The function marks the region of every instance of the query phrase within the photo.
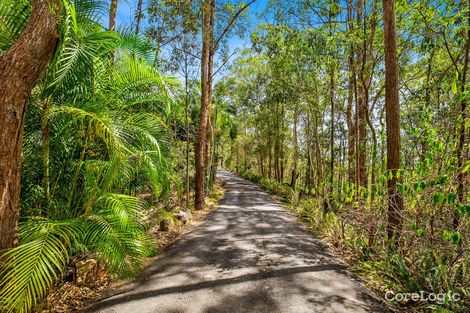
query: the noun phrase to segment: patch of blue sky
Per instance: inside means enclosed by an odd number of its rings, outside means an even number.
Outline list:
[[[228,41],[228,46],[230,51],[241,50],[250,46],[251,45],[250,36],[252,32],[262,21],[261,15],[265,10],[270,0],[257,0],[246,10],[249,18],[249,27],[245,33],[241,36],[232,36]],[[135,13],[137,9],[138,0],[121,0],[118,5],[118,9],[116,19],[117,28],[131,29],[135,27]],[[146,15],[141,22],[141,29],[145,30],[149,25]],[[220,55],[217,55],[215,60],[216,66],[225,62]],[[223,71],[220,71],[218,75],[214,78],[217,80],[223,76]],[[237,54],[231,56],[231,59],[226,65],[236,58]],[[143,1],[144,15],[147,1],[145,0]],[[178,73],[172,73],[178,77],[182,76]],[[102,23],[107,27],[108,22],[106,17],[106,23]]]
[[[119,2],[116,20],[117,27],[135,27],[135,13],[137,9],[138,0],[126,0]],[[270,0],[256,0],[248,9],[248,13],[250,21],[250,30],[254,29],[259,23],[259,18],[260,14],[264,11],[269,1]],[[229,42],[229,46],[231,50],[237,48],[242,48],[249,44],[250,40],[249,35],[252,31],[247,31],[241,38],[237,36],[230,38]],[[145,17],[141,22],[142,29],[149,27],[148,21]],[[146,1],[144,0],[143,6],[146,7]]]

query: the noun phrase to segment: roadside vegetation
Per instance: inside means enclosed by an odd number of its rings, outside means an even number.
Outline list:
[[[470,164],[468,151],[469,125],[468,113],[469,7],[467,2],[456,1],[451,4],[437,1],[398,1],[394,4],[396,25],[387,25],[389,1],[347,1],[343,3],[323,1],[299,1],[294,4],[277,2],[270,9],[273,22],[262,23],[250,34],[253,48],[244,50],[220,85],[222,99],[234,106],[237,111],[229,149],[224,149],[222,157],[228,166],[282,199],[317,233],[321,234],[339,251],[349,253],[351,267],[379,290],[381,298],[388,290],[393,294],[402,293],[447,294],[444,303],[417,301],[397,302],[407,310],[467,312],[470,305],[469,239],[470,231],[468,184]],[[384,27],[396,27],[396,38],[384,31]],[[449,296],[457,292],[462,300],[455,302]],[[388,46],[395,41],[397,47]],[[394,54],[396,63],[390,62]]]
[[[444,233],[439,234],[440,238],[432,243],[424,237],[420,230],[415,229],[413,220],[409,221],[409,236],[413,236],[413,243],[408,243],[411,247],[404,247],[405,251],[396,252],[388,247],[386,240],[380,237],[380,229],[372,240],[369,236],[369,225],[357,223],[357,218],[350,215],[347,208],[351,203],[344,199],[338,202],[339,209],[325,212],[317,197],[299,195],[301,190],[294,190],[287,184],[263,177],[255,173],[242,171],[238,173],[244,178],[257,184],[285,204],[307,227],[314,235],[320,237],[330,248],[347,262],[351,270],[362,278],[365,284],[374,290],[378,295],[383,297],[389,291],[389,299],[396,293],[423,293],[425,297],[431,294],[446,294],[441,303],[430,301],[426,303],[416,303],[410,299],[398,303],[388,302],[394,310],[411,311],[453,312],[466,312],[468,307],[469,277],[467,266],[469,261],[468,256],[458,250],[455,245],[448,243],[453,240]],[[456,302],[452,301],[452,296],[456,292],[463,301]],[[451,261],[447,257],[451,252],[455,257]]]
[[[159,251],[153,232],[156,224],[162,232],[167,222],[182,224],[192,211],[204,211],[216,187],[216,168],[229,168],[283,199],[308,226],[348,258],[352,268],[381,293],[459,293],[460,302],[447,297],[443,303],[411,301],[396,303],[407,310],[450,312],[466,312],[470,306],[469,108],[470,5],[468,1],[412,0],[298,0],[292,1],[130,0],[136,11],[123,17],[122,0],[1,0],[0,9],[0,312],[32,312],[57,285],[73,279],[77,260],[93,260],[114,279],[132,279],[143,269],[146,259]]]

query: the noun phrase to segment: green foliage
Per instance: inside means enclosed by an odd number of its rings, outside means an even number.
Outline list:
[[[26,25],[28,21],[29,17],[31,13],[31,1],[27,0],[5,0],[0,3],[0,55],[4,52],[14,43],[15,39],[19,36]]]
[[[387,238],[387,183],[394,178],[392,171],[386,171],[386,116],[384,108],[384,49],[380,2],[362,1],[362,21],[355,2],[304,0],[300,1],[270,1],[266,13],[269,17],[251,33],[252,48],[242,50],[226,75],[215,84],[212,102],[210,156],[212,165],[225,164],[289,204],[294,212],[314,231],[351,258],[356,270],[377,286],[395,291],[457,292],[470,297],[469,248],[470,206],[468,196],[468,114],[460,110],[469,100],[466,48],[468,44],[468,4],[462,1],[448,2],[429,0],[396,2],[397,39],[400,73],[401,147],[397,189],[404,197],[404,209],[400,216],[404,230],[400,238]],[[146,36],[157,40],[152,42],[130,30],[106,31],[100,24],[101,18],[108,14],[109,2],[102,0],[61,0],[61,10],[58,15],[60,40],[52,62],[33,92],[28,105],[24,130],[20,233],[21,245],[1,255],[0,312],[28,312],[37,304],[61,275],[70,258],[79,253],[86,253],[100,260],[113,275],[128,278],[136,274],[142,266],[144,258],[154,252],[154,242],[147,232],[143,216],[148,207],[135,196],[147,192],[157,201],[168,197],[173,187],[182,201],[184,186],[180,177],[190,165],[180,166],[187,152],[182,140],[192,141],[196,135],[200,86],[194,77],[199,47],[194,38],[199,26],[200,6],[197,1],[151,1],[148,5],[149,26]],[[31,11],[31,0],[3,0],[0,4],[0,56],[14,43],[26,25]],[[218,6],[214,27],[217,35],[244,2],[227,2]],[[186,75],[187,108],[178,104],[183,93],[176,78],[163,75],[157,69],[170,68]],[[367,183],[356,181],[358,150],[364,144]],[[462,302],[427,305],[419,309],[465,311],[469,299]],[[157,48],[170,39],[175,41],[169,60],[159,60]],[[357,121],[359,100],[366,101],[366,121]],[[358,125],[366,127],[365,143],[357,143]],[[235,23],[228,33],[244,33],[245,23]],[[218,47],[221,55],[229,60],[226,44],[223,39]],[[346,23],[348,4],[353,4],[350,23]],[[170,211],[159,210],[160,217],[174,218]],[[462,128],[464,141],[460,142]]]
[[[444,231],[443,233],[443,237],[451,242],[451,243],[456,245],[460,243],[461,241],[461,236],[460,232],[456,231],[457,232]]]
[[[144,216],[147,204],[136,197],[139,192],[151,192],[158,197],[169,184],[167,177],[172,175],[170,146],[172,141],[165,120],[178,100],[179,84],[175,78],[164,76],[152,66],[154,52],[151,44],[142,37],[103,31],[96,18],[102,15],[104,2],[98,1],[63,1],[59,25],[60,41],[52,62],[32,94],[26,115],[23,154],[23,169],[21,203],[20,244],[1,255],[2,271],[0,275],[0,312],[29,312],[45,297],[52,286],[62,278],[62,274],[71,257],[78,253],[85,253],[97,259],[114,277],[127,278],[135,276],[142,268],[145,258],[153,254],[156,248],[154,239],[149,235]],[[8,48],[19,34],[29,16],[30,4],[23,1],[7,1],[0,4],[0,52]]]
[[[2,255],[1,260],[3,267],[1,274],[0,306],[3,312],[29,312],[39,300],[45,297],[50,287],[59,276],[68,261],[69,249],[73,242],[77,242],[83,227],[75,221],[67,221],[53,222],[36,218],[29,223],[20,225],[22,244]]]
[[[237,135],[224,149],[229,166],[287,202],[307,225],[348,258],[355,267],[381,290],[388,288],[395,292],[455,292],[468,296],[470,282],[468,274],[470,212],[468,192],[469,163],[468,158],[468,75],[466,49],[468,45],[468,2],[400,1],[395,2],[399,69],[399,95],[401,139],[400,166],[397,172],[397,189],[405,201],[399,217],[402,227],[400,236],[388,239],[387,228],[390,224],[387,214],[390,209],[388,184],[393,178],[393,171],[387,171],[387,132],[389,124],[384,104],[385,76],[381,2],[373,1],[336,3],[320,0],[309,1],[271,1],[267,9],[272,19],[260,24],[251,35],[252,49],[244,51],[231,67],[220,100],[236,106]],[[463,311],[469,304],[467,297],[458,303],[430,304],[412,303],[420,309]],[[365,179],[361,182],[358,172],[360,159],[365,160]],[[360,117],[360,102],[365,102],[366,111],[364,119]]]
[[[375,244],[371,245],[370,235],[359,227],[345,222],[345,218],[354,219],[349,213],[353,210],[347,196],[344,198],[347,204],[347,211],[342,211],[340,205],[335,212],[325,212],[321,202],[314,197],[307,197],[293,203],[291,198],[283,196],[293,190],[285,191],[280,187],[285,185],[250,172],[240,172],[241,176],[259,185],[269,192],[279,196],[290,205],[299,218],[304,221],[313,232],[324,238],[342,253],[351,254],[354,259],[353,268],[354,272],[368,278],[369,283],[379,285],[395,292],[416,292],[420,291],[438,293],[456,292],[463,296],[469,293],[468,283],[470,279],[470,272],[467,264],[469,256],[463,251],[449,261],[449,255],[455,255],[462,242],[462,234],[458,231],[444,231],[441,238],[434,238],[434,245],[428,246],[430,237],[429,230],[426,226],[418,227],[415,221],[409,221],[409,227],[413,232],[408,235],[406,241],[413,245],[413,249],[404,248],[397,251],[388,246],[386,238],[378,237],[374,238]],[[442,206],[447,204],[455,205],[455,194],[451,193],[434,192],[429,200],[429,204]],[[457,312],[464,311],[465,302],[456,302],[446,301],[443,305],[431,304],[418,304],[426,308],[442,309],[447,308]],[[421,191],[431,187],[436,188],[446,183],[447,179],[442,177],[427,184]],[[344,192],[355,192],[347,187]],[[413,186],[422,185],[418,183]]]

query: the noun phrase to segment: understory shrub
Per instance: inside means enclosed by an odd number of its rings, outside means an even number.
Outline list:
[[[437,224],[441,221],[434,216],[434,223],[425,228],[424,215],[421,209],[409,207],[404,218],[404,230],[398,250],[393,249],[385,234],[386,224],[386,215],[385,204],[370,193],[362,193],[360,198],[355,200],[354,188],[346,186],[336,194],[334,211],[324,207],[324,199],[304,194],[299,200],[286,195],[301,192],[292,190],[288,185],[266,178],[260,178],[257,174],[242,172],[241,176],[258,184],[271,194],[278,195],[301,220],[305,222],[311,231],[320,236],[333,246],[338,252],[347,254],[352,270],[356,273],[367,278],[368,283],[384,296],[385,292],[402,293],[447,294],[444,303],[420,302],[409,301],[400,305],[417,310],[432,310],[440,312],[466,312],[470,304],[470,253],[461,240],[468,240],[468,219],[462,219],[461,233],[442,231],[445,225]],[[445,205],[449,196],[443,201],[440,193],[428,189],[432,196],[427,198],[418,196],[422,207],[432,208]],[[460,295],[462,301],[452,302],[450,296],[453,292]],[[438,188],[445,180],[441,180],[428,185]],[[416,209],[421,212],[420,218],[416,218]],[[360,210],[360,205],[367,206]]]

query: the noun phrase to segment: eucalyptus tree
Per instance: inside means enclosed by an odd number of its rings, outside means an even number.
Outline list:
[[[240,55],[230,66],[228,75],[222,81],[217,84],[217,96],[216,101],[224,103],[230,103],[234,108],[234,123],[231,125],[229,134],[230,140],[226,143],[230,145],[229,152],[227,159],[227,164],[232,167],[232,162],[235,158],[235,168],[237,172],[241,170],[240,163],[244,164],[243,169],[245,169],[245,164],[249,165],[252,161],[245,158],[251,156],[246,154],[248,148],[245,144],[247,138],[254,128],[256,116],[261,108],[264,94],[263,92],[267,78],[267,73],[263,58],[250,54],[248,50],[243,50]],[[250,138],[255,141],[259,151],[265,156],[268,152],[262,151],[263,143],[266,139],[264,132],[260,132],[258,137]],[[244,151],[243,155],[244,159],[240,162],[240,148]],[[261,124],[265,124],[269,118],[259,120]]]
[[[34,0],[32,4],[28,1],[3,1],[0,7],[2,25],[1,29],[2,39],[0,62],[0,116],[2,123],[0,141],[0,192],[2,196],[0,202],[0,227],[2,234],[0,241],[0,250],[13,247],[18,243],[17,223],[19,215],[20,183],[22,160],[23,127],[28,96],[53,56],[55,47],[59,38],[57,20],[61,13],[61,2],[56,0],[46,1]]]
[[[236,22],[239,18],[256,0],[252,0],[246,4],[240,3],[235,6],[231,3],[224,4],[223,2],[219,4],[220,11],[217,11],[218,6],[216,0],[204,0],[202,6],[202,27],[201,31],[202,37],[201,64],[201,105],[199,119],[199,126],[195,142],[195,208],[199,210],[204,208],[206,188],[205,183],[206,172],[209,166],[211,127],[211,110],[212,88],[214,76],[214,60],[216,52],[222,45],[224,40],[232,33],[235,28]],[[222,16],[227,16],[227,12],[229,17],[226,21]],[[217,13],[221,13],[219,17]]]
[[[266,21],[252,33],[253,49],[245,52],[230,69],[225,94],[237,107],[237,132],[229,142],[237,153],[241,174],[259,183],[269,191],[282,195],[305,220],[332,240],[339,249],[351,250],[364,265],[362,269],[397,290],[460,290],[468,293],[468,230],[469,225],[468,173],[470,166],[468,159],[468,5],[468,1],[444,2],[438,0],[410,1],[349,1],[345,2],[325,1],[299,1],[271,1]],[[442,305],[456,311],[465,311],[465,302]],[[327,195],[333,195],[334,210],[328,210]],[[305,168],[305,174],[296,178],[295,167],[300,172]],[[284,173],[287,168],[292,169],[290,177]],[[331,64],[336,65],[332,76]]]
[[[201,37],[199,54],[200,68],[201,101],[197,135],[194,142],[195,158],[195,206],[198,210],[203,208],[206,190],[206,176],[210,161],[210,145],[212,133],[211,116],[212,85],[214,77],[220,70],[213,66],[217,62],[216,54],[220,55],[221,68],[228,62],[231,56],[228,52],[227,39],[235,33],[241,34],[245,24],[240,22],[246,15],[247,8],[257,0],[248,1],[249,3],[225,1],[218,2],[214,0],[194,1],[187,1],[153,0],[148,6],[150,26],[147,32],[148,36],[158,41],[157,54],[162,50],[164,45],[173,45],[168,51],[174,50],[176,43],[189,34],[199,34]],[[192,56],[196,55],[191,51]]]
[[[162,70],[169,72],[174,73],[182,77],[184,88],[184,94],[182,97],[184,104],[184,115],[181,122],[184,123],[184,129],[185,150],[184,154],[185,162],[184,178],[186,205],[189,209],[190,203],[190,190],[192,173],[190,173],[190,168],[191,142],[194,142],[194,128],[196,127],[193,115],[195,100],[200,93],[199,89],[198,78],[200,58],[199,53],[201,46],[197,39],[199,25],[198,16],[200,12],[199,4],[195,2],[183,1],[167,1],[155,0],[149,2],[148,6],[149,26],[146,31],[146,36],[157,42],[156,53],[162,56],[168,56],[165,58],[161,58],[159,66]],[[176,131],[174,136],[179,139],[183,139]]]
[[[179,41],[184,40],[184,36],[188,34],[192,34],[196,35],[200,25],[198,18],[200,13],[200,3],[197,1],[191,1],[181,0],[176,1],[172,0],[149,0],[147,6],[148,26],[145,31],[145,35],[157,43],[156,52],[161,54],[165,47]]]
[[[385,0],[383,4],[385,63],[386,74],[385,77],[385,101],[387,134],[387,169],[390,173],[388,179],[388,227],[387,231],[389,239],[400,237],[402,221],[401,213],[403,210],[403,200],[402,196],[397,188],[399,181],[398,171],[400,164],[400,146],[401,142],[400,137],[400,122],[398,74],[398,57],[396,40],[395,3],[393,0]]]
[[[464,167],[468,162],[468,157],[465,156],[464,148],[467,141],[465,121],[467,120],[468,80],[470,41],[469,37],[470,33],[470,3],[467,1],[459,1],[452,5],[445,5],[442,9],[438,10],[432,6],[434,3],[426,1],[417,8],[427,29],[437,35],[451,65],[451,88],[452,92],[455,96],[455,109],[458,113],[458,120],[455,132],[457,140],[457,145],[455,150],[455,154],[457,159],[457,188],[456,188],[458,200],[461,205],[465,205],[466,200],[465,175]],[[453,227],[458,230],[460,216],[456,211],[453,215]],[[432,11],[438,19],[433,21],[429,16]]]
[[[305,83],[305,66],[309,64],[309,60],[303,57],[305,48],[303,34],[299,31],[291,28],[285,25],[277,25],[275,26],[265,25],[259,28],[258,32],[253,38],[254,44],[260,52],[266,54],[267,62],[272,76],[268,86],[271,94],[268,98],[273,106],[280,107],[279,116],[276,115],[275,120],[276,120],[274,146],[274,162],[281,167],[276,170],[278,180],[283,180],[283,140],[284,136],[280,136],[283,122],[278,123],[288,117],[283,114],[290,112],[292,117],[291,134],[293,150],[291,162],[290,184],[294,189],[299,176],[300,156],[300,149],[299,145],[300,135],[298,131],[300,124],[300,118],[303,112],[301,105],[304,100],[302,91]],[[280,156],[281,161],[277,160]]]
[[[173,65],[173,69],[182,75],[184,82],[184,116],[186,144],[185,149],[185,183],[186,205],[189,209],[190,206],[190,162],[191,140],[194,140],[194,122],[190,111],[193,111],[194,105],[200,92],[196,77],[197,73],[197,65],[199,61],[197,56],[198,44],[193,40],[195,35],[192,31],[182,35],[180,41],[172,43],[172,51],[173,51],[171,59]]]
[[[109,15],[109,30],[114,30],[116,26],[116,19],[118,7],[118,0],[111,0],[110,4]]]

